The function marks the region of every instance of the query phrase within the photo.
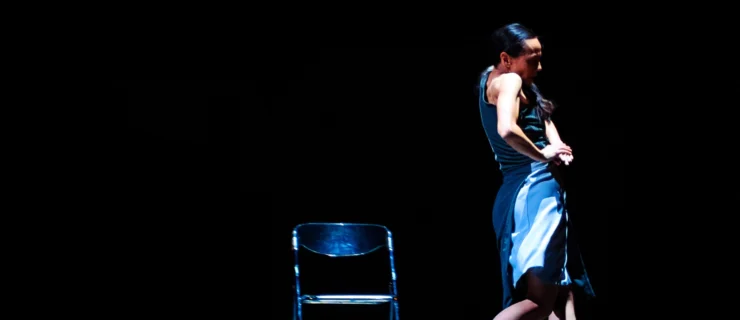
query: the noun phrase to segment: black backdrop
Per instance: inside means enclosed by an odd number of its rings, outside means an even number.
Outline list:
[[[501,178],[479,121],[476,87],[479,73],[489,64],[483,47],[492,29],[508,21],[472,28],[410,28],[339,35],[340,31],[314,30],[247,50],[231,51],[232,47],[213,41],[206,44],[221,49],[203,56],[179,53],[195,44],[185,35],[166,42],[149,37],[132,37],[128,60],[114,86],[129,115],[125,149],[129,183],[128,207],[147,220],[134,261],[144,260],[158,272],[145,274],[165,292],[188,291],[172,274],[196,274],[194,266],[220,270],[218,263],[230,260],[242,246],[254,246],[241,235],[260,238],[259,246],[269,249],[271,278],[256,291],[270,287],[273,317],[279,319],[290,317],[292,274],[290,231],[295,224],[312,221],[365,222],[387,225],[395,234],[402,317],[453,316],[468,319],[491,319],[500,308],[500,285],[490,210]],[[561,106],[553,116],[564,141],[574,147],[575,161],[566,171],[570,211],[598,297],[596,312],[602,312],[608,297],[608,226],[622,205],[612,200],[622,196],[622,168],[607,149],[621,143],[613,121],[607,121],[595,95],[594,45],[574,30],[576,26],[521,20],[541,35],[544,46],[543,70],[537,80],[544,94]],[[255,258],[219,274],[219,279],[240,278],[257,264]],[[224,196],[241,192],[241,207],[224,206]],[[455,298],[448,304],[429,301],[432,292]],[[270,237],[265,234],[266,216],[272,217]],[[136,54],[136,48],[149,48],[148,54]],[[269,201],[267,209],[253,208]]]

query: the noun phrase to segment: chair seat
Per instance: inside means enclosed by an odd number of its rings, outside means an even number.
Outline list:
[[[304,304],[363,304],[367,305],[387,303],[394,300],[394,295],[301,295],[301,302]]]

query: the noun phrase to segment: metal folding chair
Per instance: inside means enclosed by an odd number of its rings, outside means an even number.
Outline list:
[[[398,304],[392,234],[385,226],[373,224],[341,223],[305,223],[295,227],[292,234],[292,246],[294,254],[295,287],[294,310],[294,320],[302,320],[303,304],[320,304],[335,305],[339,304],[360,305],[369,305],[390,304],[390,320],[398,320]],[[311,253],[336,258],[347,258],[363,256],[381,249],[386,247],[388,251],[389,291],[381,294],[302,294],[299,259],[299,250],[306,249]]]

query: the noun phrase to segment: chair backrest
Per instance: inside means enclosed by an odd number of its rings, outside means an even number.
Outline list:
[[[375,224],[343,223],[305,223],[295,227],[293,231],[293,250],[297,251],[302,247],[307,249],[315,253],[332,257],[341,257],[365,255],[387,246],[392,251],[392,239],[390,231],[384,226]]]
[[[347,285],[351,283],[353,294],[375,294],[381,291],[386,295],[392,296],[391,309],[394,319],[398,319],[398,307],[395,264],[392,234],[385,226],[374,224],[346,223],[305,223],[294,227],[292,241],[294,257],[295,286],[294,284],[295,311],[300,320],[302,312],[302,292],[307,291],[312,293],[321,292],[335,294],[346,291]],[[317,277],[306,277],[310,279],[318,279],[318,283],[314,282],[305,287],[300,275],[304,273],[299,266],[299,255],[300,251],[321,255],[331,259],[339,257],[356,257],[363,261],[362,268],[366,269],[358,273],[354,272],[352,267],[330,270],[326,273],[325,264],[321,267],[321,271],[308,274],[321,275]],[[365,272],[372,263],[366,259],[377,255],[369,253],[377,252],[381,248],[387,248],[386,252],[378,252],[379,256],[386,255],[383,268],[369,267],[374,270],[386,270],[375,277],[375,272]],[[360,284],[349,280],[356,277],[345,277],[344,271],[354,275],[360,275]],[[340,259],[344,261],[356,261],[356,259]],[[384,287],[379,286],[382,282]]]

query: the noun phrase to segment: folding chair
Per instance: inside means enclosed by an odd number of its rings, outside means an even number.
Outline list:
[[[294,254],[295,287],[294,310],[294,320],[302,320],[302,305],[307,304],[318,304],[335,305],[339,304],[358,305],[376,305],[388,303],[390,308],[390,320],[398,320],[398,304],[392,234],[385,226],[372,224],[340,223],[306,223],[295,226],[292,235],[292,246]],[[301,283],[298,252],[301,248],[306,249],[311,253],[336,258],[347,258],[363,256],[383,248],[388,248],[388,264],[390,275],[389,292],[381,294],[301,294]]]

